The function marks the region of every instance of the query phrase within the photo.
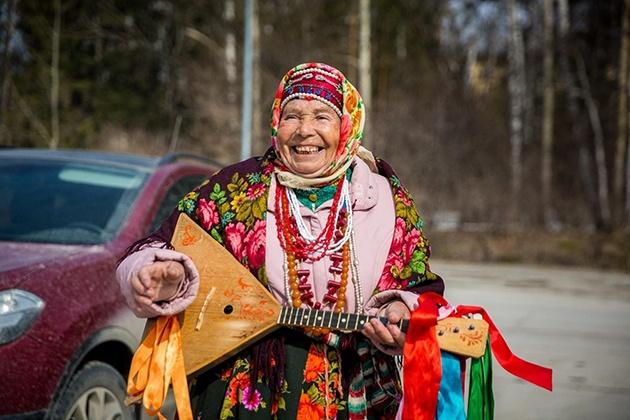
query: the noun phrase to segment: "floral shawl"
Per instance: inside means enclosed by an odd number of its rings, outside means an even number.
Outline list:
[[[262,157],[252,158],[217,172],[197,188],[185,196],[171,215],[154,234],[135,244],[130,252],[157,240],[169,244],[179,213],[185,212],[240,261],[262,284],[267,285],[264,263],[265,259],[267,201],[275,156],[272,148]],[[317,391],[326,377],[326,386],[334,386],[343,369],[349,390],[346,395],[335,389],[328,389],[338,396],[339,406],[326,404],[329,410],[347,409],[350,418],[364,418],[368,412],[394,413],[400,396],[400,387],[392,357],[380,353],[360,333],[353,336],[351,344],[342,344],[336,334],[324,340],[328,346],[319,341],[313,341],[304,374],[306,387],[310,379]],[[379,172],[390,181],[395,203],[395,231],[384,269],[377,286],[372,295],[386,290],[399,289],[421,293],[432,291],[442,294],[444,287],[442,279],[430,271],[428,263],[430,248],[422,233],[423,224],[410,195],[386,162],[376,159]],[[265,346],[269,355],[283,353],[275,348],[270,351],[269,343],[254,345],[253,358],[261,360],[254,375],[247,357],[239,357],[228,369],[224,378],[230,378],[229,389],[240,386],[242,393],[226,395],[221,416],[230,417],[232,409],[240,402],[248,408],[257,409],[264,401],[255,406],[242,396],[255,391],[248,389],[251,382],[242,380],[248,373],[258,378],[257,382],[266,379],[274,397],[270,403],[273,412],[283,408],[282,392],[286,387],[282,380],[284,374],[282,361],[269,356],[256,357],[256,349]],[[316,392],[307,392],[300,397],[300,411],[315,407],[321,412],[325,404],[324,398]],[[340,366],[338,350],[334,356],[330,351],[331,346],[339,348],[352,345],[354,367]],[[319,359],[326,358],[327,372],[316,376],[312,371],[312,366]]]

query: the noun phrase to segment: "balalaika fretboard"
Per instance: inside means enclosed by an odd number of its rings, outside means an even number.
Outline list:
[[[343,313],[307,308],[296,308],[283,306],[278,317],[278,323],[287,326],[310,327],[322,328],[345,331],[360,331],[369,320],[377,317],[350,313]],[[406,333],[408,326],[408,320],[403,320],[397,324],[402,331]],[[385,317],[378,317],[386,326],[388,321]]]

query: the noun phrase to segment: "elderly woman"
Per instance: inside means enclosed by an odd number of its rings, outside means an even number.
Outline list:
[[[304,63],[290,70],[280,82],[273,106],[271,124],[271,147],[263,157],[253,158],[223,169],[181,200],[176,210],[153,235],[137,243],[119,266],[118,275],[124,295],[135,313],[143,318],[180,312],[194,299],[198,274],[190,258],[168,248],[177,216],[184,211],[255,275],[285,305],[385,316],[391,323],[386,326],[374,318],[359,335],[312,330],[282,329],[212,370],[198,376],[190,387],[194,418],[388,418],[396,415],[401,399],[401,388],[394,356],[401,354],[405,336],[394,323],[410,316],[420,294],[429,291],[443,293],[443,281],[428,269],[429,246],[422,234],[422,223],[413,201],[390,167],[360,146],[366,110],[358,92],[339,70],[322,63]]]

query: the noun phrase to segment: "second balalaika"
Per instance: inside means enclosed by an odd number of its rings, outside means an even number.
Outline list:
[[[295,308],[281,305],[261,283],[224,248],[186,215],[181,214],[171,241],[174,249],[191,257],[200,274],[200,285],[196,299],[180,316],[182,331],[184,363],[187,375],[198,373],[217,364],[282,326],[313,327],[345,331],[359,331],[372,317],[366,315],[342,313],[304,308]],[[464,356],[479,358],[484,352],[489,327],[485,321],[451,317],[438,322],[436,334],[440,348]]]

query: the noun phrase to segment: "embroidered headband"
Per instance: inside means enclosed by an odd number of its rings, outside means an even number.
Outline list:
[[[282,97],[280,105],[281,112],[290,100],[295,99],[315,99],[320,101],[333,108],[339,117],[342,118],[343,93],[341,81],[340,77],[336,74],[323,68],[311,67],[295,71],[287,81],[282,93]]]
[[[351,164],[359,149],[363,132],[365,117],[365,111],[362,99],[358,91],[339,70],[326,64],[309,62],[301,64],[288,71],[279,84],[272,108],[271,129],[271,140],[277,156],[274,166],[279,182],[291,188],[305,188],[327,184],[339,178]],[[319,178],[305,178],[290,172],[283,161],[281,155],[278,151],[277,136],[280,119],[284,106],[291,100],[298,98],[311,98],[327,104],[340,116],[340,138],[334,160]]]

